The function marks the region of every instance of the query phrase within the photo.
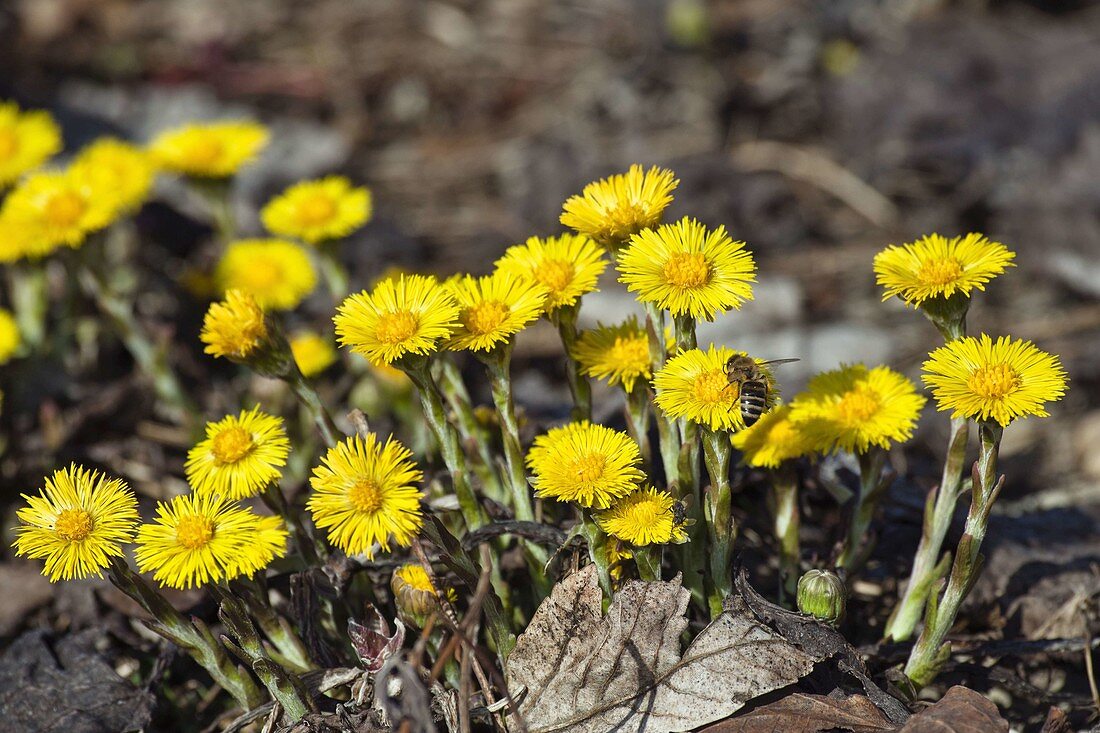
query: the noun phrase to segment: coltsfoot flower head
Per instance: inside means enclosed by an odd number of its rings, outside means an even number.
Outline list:
[[[646,486],[618,499],[607,510],[597,513],[594,520],[609,535],[635,546],[643,546],[653,544],[682,543],[687,539],[684,521],[677,522],[674,510],[675,499],[668,493]]]
[[[92,180],[81,172],[71,170],[64,172],[44,172],[31,175],[14,188],[4,201],[0,214],[7,228],[22,230],[21,241],[22,255],[34,258],[43,257],[63,245],[75,248],[83,244],[88,234],[102,229],[114,221],[120,211],[111,196],[102,196]]]
[[[442,340],[450,336],[458,325],[459,308],[449,290],[440,285],[433,276],[401,275],[395,278],[380,281],[371,292],[364,291],[348,297],[339,307],[334,320],[336,333],[340,344],[365,357],[375,364],[390,364],[408,353],[426,355],[436,350]]]
[[[601,250],[593,241],[583,235],[563,234],[555,237],[531,237],[523,244],[511,246],[495,264],[499,271],[533,280],[547,289],[546,312],[551,313],[559,308],[576,305],[582,295],[596,290],[597,280],[608,265]]]
[[[669,359],[653,378],[657,406],[669,417],[687,419],[716,431],[740,430],[744,428],[737,387],[730,384],[725,371],[725,364],[732,356],[745,354],[723,346],[711,345],[707,351],[696,349],[686,350]],[[769,382],[767,406],[772,407],[778,395],[771,372],[767,366],[761,366]],[[758,364],[765,365],[764,360],[756,359]]]
[[[752,284],[755,280],[755,263],[744,242],[732,240],[721,225],[710,232],[700,223],[686,217],[678,222],[644,230],[631,237],[629,245],[619,254],[618,267],[621,275],[619,279],[643,302],[652,303],[675,314],[711,320],[720,312],[738,308],[753,297]]]
[[[408,546],[422,525],[420,501],[423,495],[416,485],[422,478],[422,473],[411,459],[411,452],[391,437],[383,445],[373,433],[364,438],[352,436],[328,451],[320,466],[315,467],[310,482],[313,490],[307,505],[315,524],[326,531],[329,541],[350,555],[361,553],[373,558],[375,543],[388,553],[391,545]]]
[[[139,528],[135,555],[139,569],[143,572],[151,571],[157,583],[179,589],[186,589],[250,574],[264,567],[285,552],[285,532],[278,532],[273,520],[262,518],[229,499],[212,493],[200,494],[193,493],[175,497],[169,502],[158,502],[155,519]]]
[[[743,461],[746,465],[770,468],[775,468],[785,461],[805,455],[813,451],[813,446],[809,438],[791,418],[791,405],[778,405],[764,414],[754,425],[735,434],[732,438],[732,445],[743,453]]]
[[[330,341],[317,333],[309,332],[302,332],[293,336],[289,341],[291,350],[300,372],[307,377],[311,377],[321,374],[337,360],[337,351]]]
[[[236,415],[228,415],[221,420],[206,424],[206,437],[189,451],[185,469],[188,481],[197,494],[216,493],[232,499],[240,499],[256,495],[281,477],[281,470],[286,464],[289,451],[289,444],[282,419],[262,412],[257,407]]]
[[[949,298],[957,293],[968,297],[974,289],[984,290],[985,284],[1013,265],[1014,254],[1001,243],[993,242],[977,232],[949,239],[938,234],[931,234],[904,246],[891,245],[875,256],[874,264],[877,284],[884,286],[883,301],[897,295],[909,305],[919,305],[933,298]]]
[[[344,238],[369,221],[372,211],[372,201],[370,191],[364,187],[354,187],[348,179],[342,176],[329,176],[322,179],[298,182],[267,203],[260,214],[265,227],[276,235],[299,239],[312,244]]]
[[[205,353],[238,361],[243,361],[257,354],[271,338],[264,313],[251,293],[239,290],[228,290],[225,295],[225,300],[211,304],[205,316],[200,338],[205,345]]]
[[[538,319],[544,310],[547,294],[546,289],[524,277],[498,271],[489,276],[481,277],[464,276],[447,285],[459,306],[458,326],[446,343],[447,348],[454,350],[488,351],[509,341],[528,324]]]
[[[132,144],[113,138],[101,138],[79,152],[69,169],[72,173],[91,182],[98,196],[110,198],[119,211],[129,213],[139,208],[146,201],[155,179],[156,167],[148,153]]]
[[[641,165],[635,164],[627,172],[588,184],[579,195],[572,196],[564,203],[561,223],[611,249],[621,246],[635,233],[659,223],[664,210],[672,201],[671,193],[679,183],[672,171],[654,166],[645,172]]]
[[[440,596],[444,594],[449,601],[457,601],[457,594],[453,588],[438,588],[434,587],[428,574],[420,564],[406,564],[399,567],[394,573],[391,579],[391,587],[398,610],[405,621],[420,629],[440,609]]]
[[[215,281],[221,290],[237,289],[252,293],[261,308],[277,310],[290,310],[298,306],[301,302],[316,287],[317,277],[309,256],[301,246],[284,240],[274,239],[244,239],[230,243],[215,270]]]
[[[124,482],[73,464],[69,468],[58,470],[45,479],[45,486],[37,496],[22,495],[28,504],[16,512],[21,523],[16,529],[17,537],[14,543],[17,555],[45,560],[44,573],[52,581],[101,576],[101,570],[109,564],[110,558],[123,556],[122,545],[131,541],[139,518],[135,497]]]
[[[0,189],[11,184],[24,174],[38,167],[61,149],[62,143],[60,129],[48,112],[36,110],[22,111],[14,102],[0,102]]]
[[[270,134],[264,125],[248,121],[224,121],[220,122],[195,123],[161,132],[149,146],[150,153],[161,167],[172,172],[202,178],[226,178],[235,174],[244,165],[254,160],[267,144]]]
[[[21,343],[21,334],[17,322],[10,311],[0,308],[0,365],[7,363],[15,354]]]
[[[611,385],[621,384],[626,392],[631,392],[636,384],[644,384],[651,376],[651,366],[648,337],[644,329],[633,316],[621,324],[609,326],[598,324],[595,329],[582,332],[576,342],[571,355],[581,366],[583,374],[598,379],[605,379]]]
[[[1046,402],[1059,400],[1065,394],[1067,377],[1058,357],[1042,351],[1029,341],[1015,340],[1003,335],[994,342],[986,333],[977,338],[969,337],[953,341],[933,351],[924,365],[923,382],[931,388],[939,410],[953,410],[953,416],[998,422],[1003,428],[1013,420],[1029,416],[1047,417]]]
[[[606,509],[615,499],[633,492],[644,478],[640,465],[641,459],[637,445],[628,435],[604,426],[583,421],[556,428],[536,438],[525,460],[533,473],[532,484],[537,495],[563,501],[572,501],[586,508]]]
[[[792,401],[791,419],[795,421],[817,451],[843,450],[865,454],[873,445],[886,449],[893,443],[909,440],[927,398],[917,393],[915,385],[904,376],[884,366],[869,369],[861,363],[818,374],[811,380],[805,392]]]

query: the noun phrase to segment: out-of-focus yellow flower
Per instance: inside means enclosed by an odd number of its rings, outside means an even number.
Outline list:
[[[36,168],[62,149],[61,130],[48,112],[36,110],[23,112],[14,102],[0,102],[0,190],[11,184],[24,174]]]
[[[191,494],[174,497],[170,502],[158,502],[156,518],[139,529],[135,554],[139,570],[152,573],[157,583],[179,589],[186,589],[254,573],[285,553],[286,531],[279,531],[281,520],[261,517],[233,501],[213,493]]]
[[[682,522],[677,524],[673,509],[676,500],[667,493],[646,486],[618,499],[606,510],[595,515],[596,522],[607,534],[635,546],[655,544],[679,543],[688,539]]]
[[[52,581],[101,576],[101,570],[109,565],[110,557],[123,557],[122,545],[132,540],[139,516],[135,497],[124,482],[73,464],[67,469],[58,470],[45,479],[45,486],[37,496],[22,495],[28,504],[16,512],[21,524],[16,528],[17,538],[14,543],[17,555],[46,560],[43,572]]]
[[[609,326],[598,325],[596,329],[583,331],[575,343],[571,356],[580,364],[584,374],[597,379],[606,379],[610,385],[621,384],[626,392],[632,391],[636,383],[644,384],[651,376],[651,366],[648,337],[643,328],[633,316],[621,324]]]
[[[375,364],[384,363],[389,364],[409,353],[425,355],[436,350],[442,340],[450,336],[458,325],[459,308],[452,294],[431,276],[401,275],[394,279],[383,280],[370,292],[365,291],[348,297],[339,307],[334,320],[336,332],[340,344],[365,357]]]
[[[21,343],[21,334],[18,325],[11,312],[0,307],[0,365],[7,363],[13,356],[18,349]]]
[[[242,411],[239,416],[228,415],[221,420],[206,424],[206,437],[189,451],[185,468],[188,481],[196,493],[216,493],[232,499],[240,499],[256,495],[281,477],[281,468],[286,465],[289,445],[282,418],[262,413],[257,407],[250,411]]]
[[[608,265],[601,250],[593,241],[582,235],[564,234],[556,237],[530,237],[524,244],[511,246],[495,264],[498,270],[537,282],[548,290],[546,309],[548,314],[561,307],[575,305],[582,295],[595,290],[598,279]]]
[[[736,433],[732,438],[732,445],[743,453],[743,461],[746,465],[759,467],[776,468],[783,462],[805,455],[813,451],[813,445],[797,424],[791,420],[791,405],[779,405],[768,411],[752,426]]]
[[[361,553],[373,558],[375,543],[388,553],[391,542],[400,546],[408,546],[423,524],[419,500],[424,496],[417,486],[423,475],[411,459],[411,451],[392,438],[383,445],[373,433],[363,438],[354,435],[328,451],[320,466],[315,467],[310,481],[313,491],[307,505],[316,526],[326,530],[329,541],[350,555]]]
[[[398,390],[407,390],[412,387],[412,382],[406,373],[397,368],[383,362],[377,364],[368,362],[370,374],[377,380],[391,389]]]
[[[205,346],[204,352],[217,357],[224,357],[236,360],[244,360],[255,353],[270,339],[263,310],[259,306],[252,294],[239,290],[228,290],[225,295],[225,301],[212,303],[205,316],[200,337]]]
[[[542,314],[548,294],[545,288],[524,277],[497,270],[493,275],[482,277],[464,276],[449,285],[449,289],[459,306],[458,326],[446,343],[446,347],[453,350],[488,351],[511,340],[513,336]]]
[[[239,289],[251,293],[263,309],[290,310],[298,306],[301,302],[316,286],[317,276],[309,256],[301,246],[284,240],[274,239],[243,239],[230,243],[215,270],[215,281],[221,290]]]
[[[551,497],[559,501],[572,501],[586,508],[606,509],[615,499],[633,492],[644,478],[638,446],[628,435],[604,426],[583,421],[556,428],[536,438],[525,460],[533,473],[532,484],[538,497]]]
[[[70,170],[74,175],[90,182],[98,197],[109,198],[120,212],[127,213],[135,211],[146,201],[155,179],[156,169],[151,157],[143,150],[129,143],[113,138],[101,138],[82,150],[73,161]]]
[[[353,187],[350,181],[342,176],[330,176],[319,180],[303,181],[292,186],[270,201],[261,211],[261,218],[265,227],[276,235],[299,239],[313,244],[343,238],[362,226],[370,219],[372,212],[371,194],[366,187]]]
[[[939,410],[953,410],[953,416],[998,422],[1003,428],[1013,420],[1031,415],[1042,417],[1048,416],[1043,403],[1059,400],[1065,394],[1067,377],[1058,357],[1042,351],[1029,341],[1015,340],[1003,335],[994,342],[986,333],[977,338],[969,337],[953,341],[933,351],[924,365],[923,382],[932,389]]]
[[[11,229],[17,232],[16,237],[21,255],[35,258],[51,254],[58,246],[80,247],[89,233],[102,229],[114,221],[119,212],[116,202],[108,196],[101,196],[93,181],[79,171],[70,170],[65,172],[44,172],[31,175],[9,193],[0,210],[0,220],[5,230]]]
[[[686,217],[677,223],[645,230],[631,237],[630,244],[619,254],[618,265],[621,281],[644,302],[652,303],[675,314],[713,320],[719,312],[740,308],[744,301],[753,299],[752,284],[755,280],[755,263],[744,242],[732,240],[722,226],[708,232],[701,223]]]
[[[745,354],[728,348],[711,345],[707,351],[692,349],[684,351],[668,360],[653,378],[656,405],[670,418],[684,418],[714,430],[740,430],[744,428],[737,387],[730,384],[725,371],[725,364],[732,356]],[[769,383],[767,406],[771,407],[778,396],[771,373],[762,360],[757,359]]]
[[[672,200],[671,194],[679,182],[672,171],[654,166],[645,172],[641,165],[634,164],[627,172],[588,184],[579,195],[572,196],[564,203],[561,223],[611,249],[621,246],[635,233],[659,223],[663,212]]]
[[[902,375],[884,366],[869,369],[860,363],[816,375],[810,382],[805,392],[791,402],[792,411],[790,416],[817,451],[843,450],[865,454],[873,445],[886,449],[893,443],[909,440],[927,398],[917,393],[915,385]]]
[[[948,239],[938,234],[932,234],[902,246],[891,245],[876,255],[874,262],[877,283],[885,287],[883,301],[897,295],[909,305],[919,305],[927,300],[940,297],[948,298],[958,292],[968,297],[974,289],[983,290],[986,283],[1012,266],[1015,255],[1002,244],[990,241],[983,234],[971,233],[965,236]]]
[[[321,374],[333,364],[337,358],[336,349],[330,341],[318,334],[311,332],[302,332],[291,338],[289,343],[294,358],[302,375],[312,377]]]
[[[225,178],[236,174],[242,166],[254,160],[268,143],[270,133],[266,127],[258,123],[246,121],[223,121],[204,123],[193,123],[161,132],[149,145],[149,150],[156,162],[168,171],[201,178]]]

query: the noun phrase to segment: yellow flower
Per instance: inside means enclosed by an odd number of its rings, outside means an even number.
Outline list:
[[[21,343],[21,334],[18,326],[11,312],[0,307],[0,365],[7,363],[12,357],[18,349]]]
[[[201,494],[192,493],[173,498],[170,502],[158,502],[156,518],[139,529],[135,554],[139,570],[143,572],[151,571],[157,583],[179,589],[185,589],[251,574],[285,553],[285,532],[277,532],[275,520],[260,517],[231,500],[213,493]]]
[[[375,364],[384,363],[389,364],[407,354],[428,354],[437,349],[441,340],[449,337],[458,324],[459,307],[450,292],[430,276],[401,275],[394,279],[383,280],[369,293],[365,291],[348,297],[339,307],[334,320],[336,332],[340,344],[365,357]]]
[[[212,303],[205,315],[200,338],[206,346],[204,352],[214,356],[242,360],[254,354],[268,341],[269,335],[263,310],[259,307],[251,294],[240,290],[228,290],[224,301]]]
[[[459,305],[458,327],[445,344],[450,350],[488,351],[511,340],[513,336],[542,314],[546,302],[547,290],[526,278],[499,271],[492,275],[483,277],[465,276],[450,284],[448,288]]]
[[[267,144],[270,134],[266,127],[257,123],[244,121],[222,121],[224,122],[195,123],[163,131],[150,143],[149,150],[156,162],[166,170],[186,175],[205,178],[224,178],[234,175],[244,165],[254,160]]]
[[[932,389],[939,410],[953,410],[953,417],[964,417],[996,422],[1003,426],[1015,419],[1032,415],[1047,418],[1044,402],[1059,400],[1065,394],[1067,377],[1058,357],[1039,350],[1033,343],[1002,336],[995,343],[986,333],[977,338],[969,337],[953,341],[933,351],[924,365],[923,382]]]
[[[349,555],[365,554],[372,559],[376,542],[387,553],[391,543],[401,546],[408,546],[422,525],[420,501],[424,494],[416,487],[423,475],[411,459],[411,452],[391,437],[383,446],[373,433],[364,438],[357,436],[346,439],[328,451],[320,466],[315,467],[310,482],[313,490],[307,506],[317,527],[327,530],[328,540]]]
[[[908,304],[918,305],[929,299],[940,297],[948,298],[957,292],[968,297],[973,289],[984,290],[984,285],[1013,265],[1015,255],[1002,244],[988,240],[985,236],[977,233],[970,233],[963,237],[946,238],[938,234],[931,234],[904,246],[891,245],[876,255],[874,262],[877,283],[885,287],[883,301],[897,295]]]
[[[606,510],[595,515],[596,522],[607,534],[635,546],[684,542],[687,536],[682,523],[676,523],[673,511],[675,501],[670,494],[645,486],[616,501]]]
[[[530,237],[524,244],[511,246],[495,264],[499,271],[533,280],[549,290],[546,305],[547,314],[561,307],[575,305],[583,294],[596,290],[597,280],[608,265],[600,249],[588,238],[580,235],[564,234],[556,237]]]
[[[72,173],[89,181],[99,197],[107,197],[120,212],[131,212],[139,208],[146,200],[154,182],[156,171],[154,163],[146,152],[131,144],[114,138],[101,138],[82,150],[75,158],[70,169]]]
[[[610,385],[621,384],[627,392],[632,391],[636,382],[647,382],[651,376],[651,367],[648,338],[645,330],[633,316],[621,324],[609,326],[598,324],[596,329],[582,332],[574,345],[571,355],[580,365],[585,375],[599,379],[606,379]]]
[[[743,463],[750,466],[776,468],[783,462],[812,452],[813,446],[809,439],[791,418],[791,405],[779,405],[765,413],[754,425],[735,434],[731,441],[733,446],[743,453]]]
[[[824,452],[839,450],[866,453],[872,445],[887,449],[892,443],[907,440],[911,435],[927,398],[917,394],[915,385],[902,375],[884,366],[869,369],[861,363],[818,374],[810,381],[807,391],[791,402],[791,416],[816,450]]]
[[[102,229],[111,223],[118,214],[117,204],[108,196],[102,196],[92,180],[81,172],[71,170],[67,172],[44,172],[29,176],[7,196],[0,211],[0,218],[5,220],[5,230],[9,227],[21,230],[21,254],[31,257],[41,257],[51,253],[59,246],[79,247],[89,233]]]
[[[37,496],[22,495],[28,504],[16,512],[21,523],[15,530],[18,536],[14,543],[17,555],[45,560],[44,573],[52,581],[101,576],[100,571],[108,565],[111,557],[123,557],[122,544],[132,541],[138,518],[136,498],[122,480],[109,478],[97,472],[72,464],[69,468],[55,471]]]
[[[732,240],[721,225],[709,233],[701,223],[686,217],[676,223],[645,230],[631,237],[630,244],[620,253],[618,264],[620,279],[630,291],[637,293],[639,301],[652,303],[675,314],[713,320],[719,312],[740,308],[743,302],[753,298],[751,283],[755,281],[755,263],[744,242]]]
[[[301,302],[316,286],[317,276],[307,252],[300,246],[288,241],[275,239],[244,239],[230,243],[215,270],[215,281],[221,290],[239,289],[252,293],[260,306],[265,309],[290,310],[298,306]]]
[[[370,191],[363,187],[354,187],[347,178],[340,176],[330,176],[319,180],[305,181],[297,183],[269,202],[261,211],[261,218],[265,227],[271,232],[280,236],[296,238],[313,244],[343,238],[369,221],[372,213],[372,203]]]
[[[686,350],[668,360],[653,378],[656,405],[669,417],[677,419],[684,418],[716,431],[742,430],[744,426],[740,408],[740,397],[737,387],[730,384],[725,371],[725,364],[732,356],[745,354],[728,348],[711,345],[706,352],[699,349]],[[772,405],[778,395],[769,368],[761,367],[768,379],[768,407]],[[765,364],[762,360],[756,358],[757,364]]]
[[[624,576],[627,569],[627,561],[633,559],[633,552],[627,544],[617,539],[613,539],[607,544],[608,555],[607,559],[610,577],[616,582],[621,581]]]
[[[302,332],[290,339],[290,347],[294,358],[302,375],[311,377],[321,374],[337,360],[337,353],[334,346],[326,339],[318,334],[310,332]]]
[[[603,246],[613,249],[623,244],[634,234],[660,222],[662,213],[672,200],[671,193],[679,183],[672,171],[655,167],[644,173],[642,166],[635,164],[627,172],[588,184],[580,195],[572,196],[565,202],[560,220],[563,225],[591,238]]]
[[[256,495],[281,477],[281,468],[286,465],[289,445],[282,419],[260,412],[256,406],[250,411],[241,411],[240,416],[228,415],[219,421],[207,423],[205,431],[206,437],[189,451],[185,469],[187,478],[194,491],[199,494],[216,493],[232,499],[240,499]]]
[[[551,497],[559,501],[573,501],[584,507],[603,509],[608,507],[614,499],[624,496],[635,490],[645,476],[639,467],[641,460],[637,445],[628,435],[603,426],[584,421],[555,428],[536,438],[525,460],[533,473],[532,484],[539,497]]]
[[[13,102],[0,102],[0,189],[14,182],[22,175],[38,167],[61,149],[62,143],[60,130],[50,114],[44,111],[23,111]]]

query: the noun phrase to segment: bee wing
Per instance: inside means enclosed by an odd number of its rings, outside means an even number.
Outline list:
[[[798,358],[786,358],[782,359],[777,359],[760,362],[761,364],[772,365],[776,365],[786,363],[797,362],[801,360]]]

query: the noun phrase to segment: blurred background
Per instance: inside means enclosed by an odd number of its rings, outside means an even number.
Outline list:
[[[682,181],[666,220],[689,214],[747,241],[760,267],[755,301],[700,334],[765,358],[801,357],[781,373],[789,395],[813,372],[853,361],[890,364],[917,378],[923,357],[940,338],[929,324],[894,301],[882,305],[870,266],[875,251],[932,232],[952,236],[978,230],[1018,252],[1017,266],[974,300],[970,330],[1024,337],[1061,356],[1071,375],[1070,391],[1049,420],[1024,420],[1006,433],[1004,470],[1012,477],[999,510],[1006,515],[1100,506],[1100,120],[1100,4],[1078,0],[804,0],[360,0],[6,0],[0,4],[0,97],[51,110],[63,125],[68,152],[108,131],[146,142],[158,130],[190,120],[251,116],[272,126],[273,144],[241,178],[235,205],[247,231],[259,231],[255,212],[273,194],[300,178],[339,171],[374,190],[375,219],[344,248],[357,289],[392,266],[437,272],[486,272],[506,247],[529,236],[557,233],[562,202],[588,182],[639,163],[671,167]],[[141,216],[145,265],[153,278],[185,259],[210,232],[180,190],[166,184]],[[531,408],[565,398],[554,332],[533,329],[520,344],[521,365],[547,365],[521,376],[519,399]],[[610,277],[598,295],[585,299],[585,322],[620,320],[631,302]],[[138,308],[195,345],[201,304],[183,321],[151,291]],[[34,432],[54,407],[37,395],[14,394],[8,430]],[[942,452],[945,420],[929,420],[900,465]],[[7,500],[47,468],[25,460],[4,470]],[[139,484],[160,480],[138,460],[115,467]],[[1096,525],[1078,514],[1064,530],[1087,538]],[[85,432],[72,456],[92,455],[99,436]],[[332,304],[316,303],[305,309],[323,327]],[[179,368],[200,385],[211,365]],[[905,511],[919,517],[920,491],[913,491]]]

